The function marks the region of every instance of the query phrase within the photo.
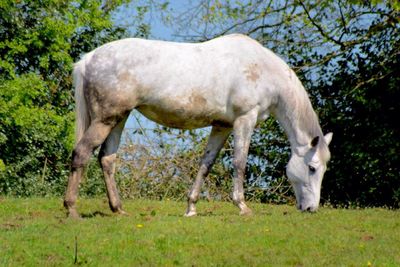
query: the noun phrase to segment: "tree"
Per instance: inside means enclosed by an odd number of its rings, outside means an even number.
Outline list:
[[[70,73],[74,62],[84,53],[108,41],[120,38],[124,33],[124,29],[113,26],[110,13],[124,1],[108,1],[103,4],[99,1],[86,1],[50,0],[46,1],[1,1],[0,6],[0,171],[0,193],[22,195],[64,193],[70,153],[73,145],[73,99]]]
[[[338,155],[332,160],[330,171],[327,175],[324,187],[326,197],[331,203],[343,205],[352,204],[358,204],[364,206],[386,206],[399,208],[400,204],[400,157],[397,152],[400,148],[400,128],[397,117],[400,112],[398,101],[400,97],[400,74],[399,15],[392,11],[380,9],[383,15],[374,19],[363,35],[369,36],[354,46],[351,51],[344,51],[343,57],[337,60],[336,73],[326,80],[321,80],[316,84],[322,97],[326,100],[321,106],[321,118],[332,131],[339,133],[331,149]],[[332,67],[328,64],[321,68],[320,73],[327,71]],[[333,117],[327,112],[334,113]]]

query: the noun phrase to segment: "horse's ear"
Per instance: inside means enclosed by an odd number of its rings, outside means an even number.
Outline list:
[[[316,147],[318,144],[319,140],[319,136],[317,136],[313,138],[311,142],[311,147]]]
[[[332,139],[333,134],[334,133],[331,132],[327,133],[324,137],[324,139],[327,145],[329,145]]]

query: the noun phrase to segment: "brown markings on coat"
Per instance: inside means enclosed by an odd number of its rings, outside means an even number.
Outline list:
[[[207,100],[202,96],[198,94],[193,91],[189,99],[190,104],[187,106],[189,109],[198,110],[204,109],[207,103]]]
[[[137,100],[137,91],[130,88],[138,88],[139,84],[135,76],[126,71],[117,74],[116,79],[117,83],[88,83],[88,89],[85,93],[89,103],[89,108],[91,115],[91,119],[93,120],[97,119],[107,125],[115,125],[124,118],[135,107]],[[110,87],[114,85],[114,89]]]
[[[138,87],[139,85],[139,84],[135,76],[127,71],[126,71],[119,74],[118,73],[117,79],[119,84],[123,86],[130,87]]]
[[[140,91],[142,87],[137,78],[134,74],[127,72],[122,72],[118,77],[119,82],[118,82],[120,87],[117,93],[117,97],[122,110],[131,110],[136,106],[138,99],[140,95]]]
[[[244,73],[246,74],[246,78],[248,81],[255,82],[260,78],[260,71],[259,67],[257,63],[252,63],[254,64],[250,64],[245,70]]]
[[[125,72],[118,74],[118,81],[126,83],[124,82],[130,82],[132,78],[132,77],[129,72]]]
[[[144,104],[137,107],[138,110],[149,119],[166,126],[176,128],[186,128],[190,129],[207,126],[211,124],[212,120],[213,111],[207,108],[207,99],[201,95],[199,89],[193,88],[189,96],[173,97],[164,98],[158,105],[150,104]]]

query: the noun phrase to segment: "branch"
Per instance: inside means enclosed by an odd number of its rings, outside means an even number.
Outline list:
[[[261,29],[271,28],[280,26],[284,24],[286,22],[282,21],[274,24],[266,24],[260,25],[248,31],[248,35],[257,31]]]
[[[224,35],[235,28],[241,25],[245,24],[249,22],[254,21],[258,19],[257,15],[256,17],[253,17],[236,23],[227,28],[218,34],[218,36],[220,36]]]
[[[286,21],[284,19],[274,24],[263,24],[256,27],[248,31],[248,35],[249,34],[253,33],[261,29],[262,30],[268,28],[278,27],[284,25]],[[289,15],[290,19],[292,20],[300,15],[294,15],[296,8],[294,5],[293,8]],[[286,2],[284,9],[285,7],[285,9],[289,7]]]
[[[343,37],[345,33],[348,33],[348,31],[345,19],[343,14],[341,2],[340,0],[338,1],[339,11],[341,16],[341,20],[344,31],[339,38],[340,41],[342,37]]]
[[[312,18],[309,12],[304,4],[301,0],[299,0],[299,2],[304,10],[307,16],[311,23],[315,26],[322,36],[338,45],[343,49],[345,47],[343,43],[335,39],[327,34],[320,25],[316,23],[314,19]]]
[[[389,75],[393,74],[396,70],[397,69],[392,69],[392,70],[384,74],[379,74],[373,75],[370,79],[366,80],[363,80],[357,83],[357,85],[347,94],[351,94],[358,89],[363,86],[370,83],[375,82],[373,81],[378,81],[385,78]],[[379,65],[381,65],[383,67],[387,64],[390,59],[395,58],[395,57],[400,55],[400,51],[395,50],[393,54],[389,55],[386,59],[379,63]]]

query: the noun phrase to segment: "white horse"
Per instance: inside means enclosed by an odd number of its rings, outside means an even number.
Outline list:
[[[233,201],[239,208],[242,215],[251,213],[244,200],[243,183],[250,139],[253,131],[258,122],[264,121],[270,114],[274,115],[283,127],[290,141],[292,154],[287,167],[287,174],[294,189],[297,201],[297,206],[300,210],[316,211],[319,205],[321,184],[330,154],[328,147],[333,134],[323,135],[316,115],[305,90],[293,71],[277,56],[254,40],[243,35],[233,34],[197,44],[144,40],[131,38],[112,42],[104,45],[85,55],[74,67],[75,96],[77,105],[77,144],[73,150],[71,169],[64,203],[70,217],[77,217],[76,200],[83,169],[95,148],[101,145],[99,160],[104,173],[110,207],[113,212],[124,213],[114,179],[116,153],[119,145],[121,133],[130,111],[136,109],[146,117],[165,126],[183,129],[190,129],[212,126],[212,130],[193,186],[188,196],[188,206],[185,216],[192,216],[196,214],[195,207],[203,181],[209,172],[217,155],[232,131],[234,138],[234,176]]]

